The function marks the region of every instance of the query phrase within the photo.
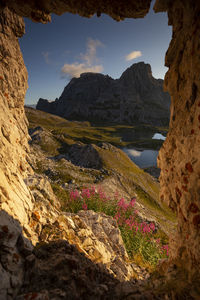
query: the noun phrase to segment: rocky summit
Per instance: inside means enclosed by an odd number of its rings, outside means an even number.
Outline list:
[[[51,102],[47,100],[40,98],[37,104],[36,109],[55,114],[68,119],[75,120],[87,120],[95,123],[99,122],[103,122],[123,124],[151,124],[157,126],[168,125],[169,121],[169,117],[170,97],[168,93],[163,91],[163,80],[159,79],[155,79],[152,75],[151,66],[142,62],[133,65],[124,72],[119,79],[113,79],[107,75],[96,73],[85,73],[81,74],[80,78],[74,78],[68,83],[59,99]]]

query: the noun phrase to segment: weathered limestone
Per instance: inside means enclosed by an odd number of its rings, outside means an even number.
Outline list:
[[[35,201],[29,225],[37,235],[37,241],[40,243],[45,242],[49,242],[53,240],[67,240],[70,244],[74,244],[87,257],[96,263],[104,264],[111,274],[121,280],[129,280],[134,274],[134,270],[128,262],[128,256],[123,244],[120,232],[117,226],[116,221],[102,213],[96,213],[92,211],[81,211],[77,214],[67,213],[63,213],[59,211],[60,204],[53,193],[49,181],[41,175],[31,175],[25,180],[27,185],[30,189]],[[34,242],[33,236],[31,238],[32,242]]]
[[[111,288],[118,284],[119,280],[113,276],[110,268],[110,274],[105,267],[95,264],[91,260],[91,255],[88,255],[83,249],[86,245],[87,240],[87,248],[91,248],[94,252],[95,249],[93,244],[96,242],[103,245],[93,255],[99,260],[105,249],[105,245],[97,240],[92,232],[80,217],[74,215],[73,219],[69,216],[63,217],[62,222],[60,218],[54,225],[44,226],[43,230],[48,238],[53,235],[57,242],[51,242],[47,244],[41,243],[34,249],[30,241],[24,238],[21,227],[18,221],[14,219],[2,210],[0,213],[0,300],[25,299],[59,299],[61,295],[67,297],[63,299],[83,299],[85,292],[90,297],[87,299],[106,299],[101,295],[106,295]],[[74,238],[74,244],[79,242],[78,247],[70,245],[66,240],[62,240],[58,241],[58,235],[63,239],[65,231],[68,226],[68,235],[71,231],[71,236],[70,243]],[[125,272],[123,268],[121,271],[121,265],[124,265],[122,260],[119,264],[117,277],[123,276],[119,279],[124,279]],[[111,260],[112,252],[107,251],[108,256],[104,255],[105,263]],[[39,224],[39,213],[35,215],[35,219]],[[109,227],[109,222],[104,221],[108,229]],[[81,247],[80,239],[85,240]],[[112,267],[116,269],[117,264],[113,263]],[[73,231],[78,230],[79,236]],[[86,236],[84,235],[86,231],[90,233]],[[92,212],[87,212],[88,217]],[[114,255],[113,260],[117,258]],[[110,228],[113,229],[112,223]],[[125,258],[122,256],[121,260]]]
[[[151,0],[133,0],[129,1],[119,0],[113,0],[103,1],[105,0],[94,1],[88,0],[83,2],[82,0],[56,0],[52,1],[44,0],[40,1],[30,0],[28,2],[25,0],[6,0],[6,5],[11,8],[15,10],[18,15],[31,18],[33,21],[45,23],[51,20],[50,13],[54,13],[60,15],[67,12],[78,14],[84,17],[90,17],[94,14],[101,15],[101,13],[105,13],[109,15],[115,19],[119,21],[125,18],[140,18],[145,16],[148,12],[150,6]]]
[[[59,210],[59,203],[53,193],[50,184],[47,179],[40,175],[31,175],[25,180],[27,185],[31,190],[34,200],[34,204],[29,225],[35,235],[29,236],[29,240],[24,237],[22,227],[18,221],[1,209],[0,214],[0,299],[14,299],[24,291],[41,292],[45,289],[49,289],[53,275],[55,279],[55,286],[60,289],[60,293],[66,293],[69,287],[75,293],[80,280],[86,280],[88,269],[82,270],[82,274],[78,274],[74,287],[73,280],[73,265],[75,269],[86,261],[88,261],[92,272],[99,272],[103,274],[113,283],[125,281],[136,278],[146,278],[147,272],[134,264],[130,264],[116,220],[102,213],[96,213],[92,211],[81,211],[77,214],[67,213],[61,213]],[[95,290],[99,287],[96,279],[87,284],[88,290],[92,282]],[[40,278],[41,273],[46,278],[41,287]],[[66,251],[70,251],[71,255],[67,255],[62,249],[63,245]],[[48,254],[48,249],[53,251],[53,253]],[[32,246],[38,241],[35,248]],[[60,262],[63,261],[65,268]],[[68,278],[67,283],[64,278]],[[107,284],[106,277],[104,282]],[[70,244],[76,247],[70,247]],[[77,252],[80,252],[77,258]]]
[[[29,191],[24,183],[23,178],[32,170],[25,159],[28,153],[28,140],[27,121],[24,112],[24,98],[27,87],[27,71],[24,64],[18,41],[18,38],[24,34],[24,23],[23,19],[12,12],[7,7],[3,10],[0,10],[0,55],[1,59],[0,76],[0,162],[0,208],[5,210],[11,215],[17,218],[22,225],[26,227],[29,221],[29,213],[33,207],[32,198]]]
[[[165,77],[165,87],[169,92],[171,96],[171,112],[170,129],[166,140],[159,154],[158,164],[161,169],[160,184],[161,182],[161,199],[167,202],[169,206],[177,212],[178,218],[178,222],[177,235],[171,237],[170,248],[170,257],[175,260],[173,262],[188,270],[191,278],[199,276],[200,262],[200,79],[200,58],[199,54],[200,48],[200,20],[199,16],[200,8],[200,3],[197,1],[180,1],[172,1],[171,5],[167,7],[169,19],[169,24],[173,26],[173,33],[172,40],[166,55],[165,64],[170,68]],[[161,3],[159,8],[159,0],[154,8],[161,10],[165,10]]]
[[[13,218],[9,215],[2,209],[0,212],[0,299],[5,300],[9,299],[14,299],[18,293],[22,284],[24,280],[24,266],[26,257],[32,253],[33,247],[30,241],[25,238],[22,233],[22,228],[17,220]]]

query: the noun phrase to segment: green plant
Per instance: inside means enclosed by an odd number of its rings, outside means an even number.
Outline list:
[[[70,192],[69,199],[66,206],[66,210],[75,213],[82,209],[85,210],[91,209],[97,212],[103,212],[106,214],[115,218],[119,227],[126,249],[130,259],[133,260],[141,261],[143,265],[148,266],[149,269],[153,269],[156,265],[159,259],[168,257],[168,251],[167,238],[161,230],[159,235],[154,223],[149,223],[145,222],[139,217],[138,213],[135,209],[136,198],[132,198],[128,204],[124,198],[118,199],[117,196],[111,199],[105,194],[101,188],[95,190],[95,186],[90,188],[84,188],[81,190],[73,190]],[[160,238],[161,233],[164,235]]]
[[[64,210],[66,210],[67,205],[68,207],[69,198],[70,200],[69,193],[67,190],[65,190],[59,185],[55,183],[51,183],[51,188],[52,186],[53,191],[59,200],[61,205],[61,209]]]

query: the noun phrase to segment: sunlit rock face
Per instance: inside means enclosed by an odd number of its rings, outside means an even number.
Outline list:
[[[1,280],[0,287],[0,299],[4,300],[11,299],[29,299],[25,295],[32,292],[33,294],[45,292],[46,298],[37,298],[40,299],[59,299],[61,293],[65,299],[77,299],[85,299],[83,295],[86,292],[93,295],[88,299],[106,299],[103,296],[99,298],[98,294],[106,293],[115,285],[119,282],[127,281],[135,277],[144,278],[148,275],[143,268],[139,268],[134,264],[130,264],[117,223],[113,218],[102,213],[96,213],[90,210],[84,211],[80,211],[76,214],[70,213],[62,213],[59,209],[60,204],[53,193],[49,181],[41,175],[29,175],[25,180],[26,185],[30,188],[32,197],[34,203],[29,224],[30,227],[37,237],[38,243],[34,249],[33,245],[36,239],[34,235],[25,238],[22,224],[9,213],[4,210],[0,210],[0,276]],[[100,285],[105,284],[105,289]]]
[[[161,191],[160,195],[162,200],[167,202],[169,206],[177,212],[178,218],[177,236],[171,237],[170,249],[170,255],[179,265],[179,263],[190,272],[190,276],[198,277],[200,266],[200,82],[199,78],[200,70],[200,42],[199,38],[200,32],[200,20],[199,16],[200,8],[200,3],[196,1],[173,1],[168,9],[169,24],[173,26],[173,34],[171,43],[167,52],[165,62],[169,69],[165,77],[165,86],[171,96],[171,112],[170,129],[166,140],[159,154],[158,163],[161,170],[160,183],[161,181]],[[164,10],[163,1],[157,1],[156,10]]]
[[[28,223],[29,215],[33,205],[29,191],[24,183],[23,178],[32,170],[26,160],[28,153],[28,140],[27,121],[24,112],[24,98],[27,87],[27,72],[20,49],[18,42],[18,38],[24,34],[24,20],[13,12],[6,8],[0,11],[0,55],[1,59],[0,70],[0,207],[16,218],[26,227]]]

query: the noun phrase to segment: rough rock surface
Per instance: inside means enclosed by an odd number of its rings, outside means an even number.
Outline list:
[[[41,175],[32,175],[25,180],[30,189],[35,200],[35,204],[32,213],[30,226],[37,234],[39,242],[48,242],[52,240],[65,239],[71,243],[76,245],[78,249],[94,262],[105,264],[108,270],[120,280],[124,279],[125,280],[130,279],[133,275],[133,270],[128,263],[128,256],[124,247],[122,239],[116,222],[112,218],[102,214],[98,214],[91,211],[83,211],[77,214],[65,213],[60,213],[59,210],[60,205],[54,194],[48,181],[48,180]],[[124,268],[121,271],[120,267]]]
[[[68,153],[69,154],[69,158],[73,164],[77,165],[81,167],[89,168],[100,169],[102,168],[102,162],[97,150],[96,150],[94,145],[81,145],[75,144],[71,146]]]
[[[190,279],[193,278],[200,280],[200,177],[200,161],[199,157],[200,149],[200,83],[199,79],[200,69],[200,56],[196,53],[199,53],[200,45],[199,37],[200,31],[200,20],[198,16],[200,9],[200,3],[195,1],[174,1],[168,8],[169,24],[173,26],[173,33],[172,40],[166,55],[165,63],[169,70],[165,77],[165,87],[170,92],[171,98],[171,108],[170,129],[166,139],[159,153],[158,164],[161,169],[160,183],[161,187],[160,197],[164,201],[173,209],[177,212],[178,218],[178,226],[177,234],[171,237],[170,250],[171,259],[174,259],[174,264],[179,265],[190,273]],[[161,3],[157,9],[164,9],[165,5]]]
[[[0,10],[0,55],[1,59],[0,78],[0,207],[16,218],[26,229],[31,231],[28,225],[30,213],[33,207],[33,202],[32,197],[23,180],[31,170],[26,158],[29,152],[28,141],[27,119],[24,114],[24,98],[27,87],[27,71],[24,64],[17,37],[21,37],[24,33],[24,23],[23,19],[5,8],[4,10]]]
[[[21,228],[18,222],[11,217],[5,212],[1,210],[0,214],[1,218],[0,233],[1,256],[0,256],[2,267],[0,288],[0,299],[4,300],[18,299],[16,300],[33,299],[43,300],[52,299],[123,299],[128,296],[137,296],[137,299],[159,299],[153,292],[145,291],[140,285],[135,286],[136,280],[132,279],[131,281],[125,283],[120,281],[112,276],[105,267],[94,263],[78,250],[76,246],[70,244],[65,240],[59,240],[41,244],[34,248],[28,240],[23,237]]]
[[[24,238],[22,233],[22,229],[18,221],[13,218],[9,215],[2,209],[0,212],[0,299],[14,299],[19,291],[20,287],[22,284],[24,276],[24,270],[23,266],[25,261],[25,257],[31,253],[33,249],[31,242]]]
[[[68,119],[81,120],[88,120],[92,122],[106,122],[135,124],[136,123],[147,123],[157,126],[168,125],[169,121],[169,114],[170,98],[169,94],[163,91],[163,80],[159,79],[155,79],[152,75],[150,65],[140,62],[131,66],[122,74],[120,78],[115,80],[108,76],[96,73],[85,73],[81,74],[80,78],[73,78],[65,88],[60,98],[52,102],[40,98],[36,108],[47,112],[59,115]]]
[[[99,282],[97,278],[104,278],[105,282],[108,277],[112,283],[138,278],[144,279],[147,275],[146,271],[134,264],[130,264],[127,253],[124,247],[120,232],[114,219],[102,213],[96,213],[92,211],[81,211],[77,214],[67,213],[61,213],[59,210],[59,203],[53,193],[50,185],[47,179],[40,175],[31,175],[25,181],[30,190],[34,200],[34,205],[29,225],[35,235],[29,236],[32,242],[25,238],[20,223],[1,209],[0,216],[0,278],[2,278],[0,286],[0,299],[14,299],[20,290],[28,292],[34,292],[42,291],[54,282],[53,291],[45,292],[51,298],[54,294],[59,298],[57,294],[59,288],[62,290],[58,293],[65,293],[69,288],[72,293],[77,293],[77,285],[83,285],[83,290],[79,291],[80,295],[85,292],[85,289],[90,289],[93,296],[93,284],[96,293],[100,297],[102,293],[108,290],[108,287],[98,286]],[[92,283],[86,279],[90,276],[94,276]],[[43,285],[39,284],[40,280],[40,276],[44,278]],[[32,243],[37,244],[34,249]],[[56,243],[49,243],[54,240]],[[89,269],[85,267],[88,264]],[[72,247],[68,244],[75,245]],[[87,273],[91,270],[91,274]],[[78,273],[74,273],[76,269]],[[66,269],[62,267],[65,265]]]
[[[147,14],[150,7],[151,0],[141,0],[124,2],[123,0],[110,0],[106,2],[103,0],[99,0],[98,2],[90,1],[85,2],[84,7],[82,0],[71,0],[70,2],[67,0],[56,0],[52,2],[46,1],[35,2],[34,0],[30,0],[28,3],[23,0],[18,0],[17,2],[14,0],[7,0],[6,5],[15,11],[18,15],[28,17],[37,22],[45,23],[51,20],[50,13],[54,13],[60,15],[65,12],[69,12],[80,15],[86,17],[90,17],[94,14],[97,14],[98,18],[102,13],[110,14],[109,15],[118,21],[127,18],[139,18],[143,17]]]

